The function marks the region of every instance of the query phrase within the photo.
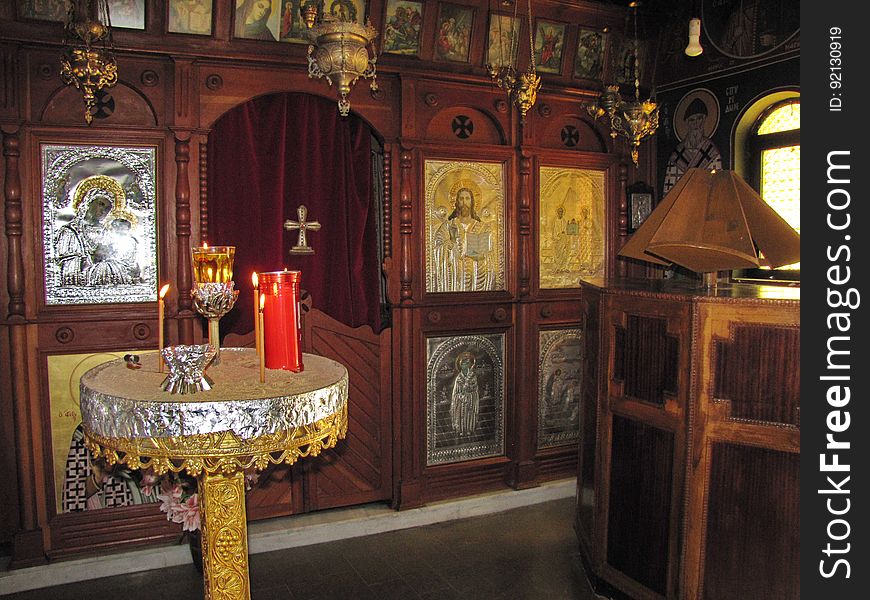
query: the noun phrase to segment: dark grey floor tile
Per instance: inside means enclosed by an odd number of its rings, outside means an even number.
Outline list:
[[[378,600],[419,600],[420,596],[410,585],[403,581],[398,581],[381,583],[370,586],[369,589]]]
[[[492,515],[310,546],[252,555],[249,562],[253,600],[596,600],[579,566],[577,539],[573,530],[573,499],[563,499]],[[0,600],[80,600],[89,598],[131,600],[202,600],[202,576],[189,564],[158,570],[93,580],[3,596]]]
[[[251,600],[295,600],[287,587],[283,585],[269,587],[251,590]]]

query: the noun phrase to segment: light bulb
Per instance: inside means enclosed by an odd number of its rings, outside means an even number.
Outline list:
[[[700,43],[700,36],[701,22],[700,18],[692,18],[689,22],[689,42],[685,50],[685,54],[693,57],[699,55],[704,51]]]

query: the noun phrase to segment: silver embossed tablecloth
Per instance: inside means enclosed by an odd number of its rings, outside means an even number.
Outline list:
[[[80,380],[82,421],[85,431],[107,438],[154,438],[231,431],[242,439],[249,439],[313,423],[339,411],[347,401],[348,375],[345,366],[328,358],[310,354],[303,354],[304,372],[298,373],[267,368],[265,383],[259,383],[259,363],[254,349],[238,348],[223,348],[221,364],[206,369],[214,384],[211,390],[189,395],[171,394],[160,389],[160,385],[167,374],[158,372],[156,354],[143,355],[140,369],[129,369],[121,359],[99,365],[83,375]]]

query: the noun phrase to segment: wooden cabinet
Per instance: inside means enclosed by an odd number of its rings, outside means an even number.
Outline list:
[[[584,324],[587,332],[583,402],[575,526],[585,564],[600,587],[611,587],[633,598],[797,598],[799,594],[799,447],[800,315],[799,290],[736,284],[705,290],[666,281],[592,280],[583,283]],[[765,577],[751,577],[758,556],[766,556]]]

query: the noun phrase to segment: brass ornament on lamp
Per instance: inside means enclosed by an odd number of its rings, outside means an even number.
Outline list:
[[[528,68],[521,74],[513,64],[516,53],[517,37],[512,30],[510,35],[511,45],[507,62],[503,56],[501,38],[499,42],[499,65],[486,64],[489,75],[498,87],[506,91],[511,102],[516,105],[520,113],[521,121],[524,122],[528,110],[535,104],[537,95],[541,85],[541,79],[535,68],[534,47],[532,32],[531,1],[527,0],[530,58]],[[518,0],[513,2],[514,12],[512,23],[516,22]]]
[[[350,20],[343,20],[328,13],[314,0],[310,0],[299,7],[302,17],[308,30],[309,44],[307,54],[309,78],[325,78],[330,86],[335,84],[339,95],[338,104],[339,111],[342,116],[348,116],[350,108],[348,95],[359,78],[371,79],[370,90],[375,93],[378,89],[376,76],[377,51],[373,42],[378,33],[368,20],[364,26]]]
[[[610,118],[611,137],[615,139],[621,134],[630,142],[632,162],[638,165],[638,149],[642,140],[654,134],[659,125],[659,109],[656,103],[650,99],[640,100],[639,63],[639,56],[637,32],[637,8],[640,2],[632,2],[628,5],[632,10],[634,25],[634,37],[632,45],[632,53],[634,81],[634,100],[626,100],[622,98],[617,84],[605,85],[604,90],[596,100],[586,106],[588,113],[596,119],[606,115]]]
[[[96,105],[96,92],[114,86],[118,80],[117,65],[114,55],[108,0],[71,0],[68,4],[68,14],[64,32],[64,52],[61,58],[61,77],[65,84],[70,85],[82,91],[85,104],[85,121],[90,126]]]

